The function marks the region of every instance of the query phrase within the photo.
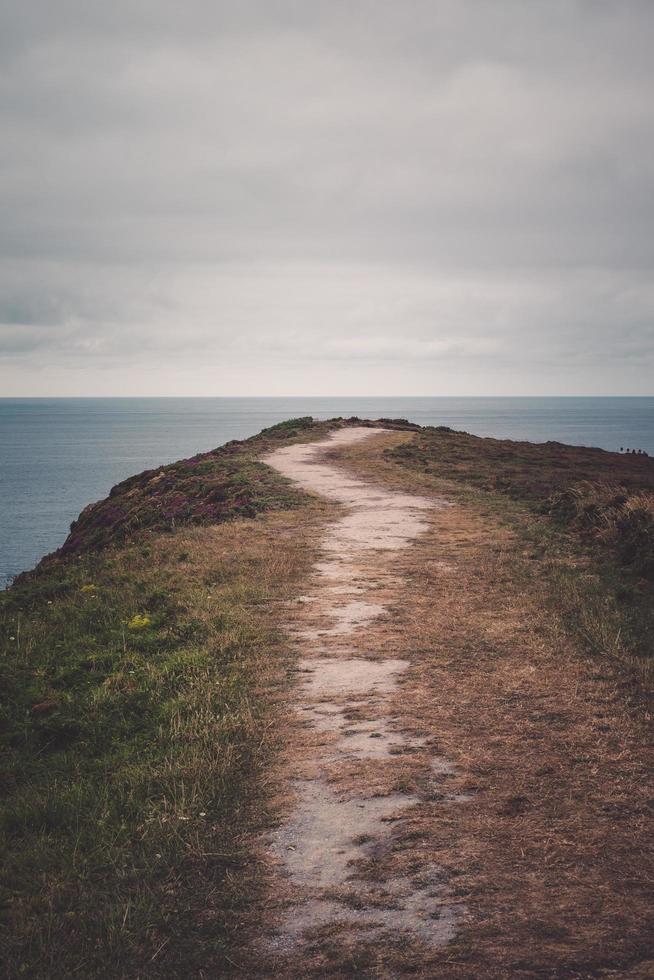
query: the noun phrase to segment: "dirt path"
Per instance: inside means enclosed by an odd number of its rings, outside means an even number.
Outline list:
[[[401,647],[390,616],[408,584],[398,569],[397,554],[411,547],[446,503],[370,485],[324,460],[324,451],[358,442],[380,432],[363,427],[338,430],[325,442],[279,449],[265,461],[304,488],[345,506],[345,513],[328,528],[322,543],[322,556],[290,626],[300,653],[296,708],[302,719],[302,742],[290,750],[294,802],[287,819],[275,833],[269,847],[279,870],[280,904],[272,948],[296,964],[313,940],[331,939],[356,951],[357,945],[380,941],[431,947],[446,944],[454,934],[460,910],[448,891],[441,868],[421,859],[420,843],[411,841],[410,816],[423,801],[441,793],[454,770],[451,761],[433,751],[428,728],[421,729],[402,709],[402,691],[410,664],[398,651]],[[421,793],[406,788],[406,768],[421,774]]]

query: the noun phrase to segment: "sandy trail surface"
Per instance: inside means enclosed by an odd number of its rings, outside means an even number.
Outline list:
[[[393,612],[407,587],[397,557],[414,547],[446,502],[387,490],[355,478],[329,460],[329,450],[376,436],[381,430],[361,427],[336,430],[325,442],[282,447],[264,461],[305,489],[343,506],[340,516],[326,530],[307,591],[289,612],[288,627],[299,650],[295,708],[300,719],[294,744],[288,750],[288,776],[291,798],[284,820],[267,842],[268,855],[275,867],[274,911],[266,949],[282,969],[285,961],[292,976],[311,958],[311,947],[326,939],[354,948],[371,943],[408,943],[430,949],[444,945],[455,935],[462,908],[451,899],[442,870],[421,858],[421,844],[410,835],[411,814],[427,800],[442,798],[454,768],[449,760],[434,751],[430,730],[416,722],[416,711],[404,712],[403,697],[412,667],[393,624]],[[408,768],[421,774],[419,794],[403,777]]]

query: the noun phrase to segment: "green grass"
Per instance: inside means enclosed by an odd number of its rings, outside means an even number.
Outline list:
[[[512,498],[538,504],[556,492],[583,481],[620,484],[630,491],[654,490],[654,459],[650,457],[612,453],[596,448],[568,446],[557,442],[533,443],[479,437],[443,427],[425,427],[412,439],[390,451],[388,457],[418,471],[435,474],[487,491],[495,490]]]
[[[5,694],[1,716],[3,801],[0,808],[2,944],[6,976],[195,976],[200,967],[223,967],[229,929],[246,897],[229,871],[245,861],[240,838],[259,804],[256,778],[267,758],[266,728],[272,708],[258,698],[258,677],[277,672],[282,683],[285,651],[262,611],[271,600],[283,596],[303,565],[274,542],[263,548],[256,533],[239,544],[239,525],[233,525],[234,552],[223,554],[208,531],[194,530],[156,539],[150,548],[135,547],[64,564],[21,583],[0,597],[0,684]]]
[[[247,833],[266,816],[260,781],[274,741],[274,705],[261,699],[262,680],[270,691],[285,685],[287,653],[270,620],[271,604],[296,590],[311,558],[300,533],[278,537],[269,522],[241,519],[308,504],[308,499],[255,457],[280,443],[320,437],[330,426],[304,419],[273,427],[252,440],[125,481],[79,518],[65,547],[0,595],[0,849],[0,944],[4,973],[10,977],[182,977],[226,970],[228,944],[243,906],[257,890],[244,848]],[[187,502],[172,522],[167,507],[174,497]]]
[[[129,478],[79,515],[64,546],[0,595],[0,850],[0,944],[4,974],[9,977],[182,977],[223,974],[229,967],[228,951],[242,910],[258,891],[256,867],[247,851],[248,835],[265,820],[264,778],[276,738],[274,692],[284,690],[289,654],[271,619],[276,603],[300,591],[312,557],[295,510],[306,514],[318,506],[258,459],[277,446],[325,437],[335,423],[302,418],[272,426],[254,438]]]

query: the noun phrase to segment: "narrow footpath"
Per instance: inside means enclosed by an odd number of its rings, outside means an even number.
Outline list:
[[[409,665],[393,622],[393,609],[401,600],[407,584],[398,567],[398,553],[412,547],[448,503],[389,491],[349,476],[345,470],[321,459],[326,449],[352,444],[379,434],[380,430],[360,427],[338,430],[325,442],[281,448],[264,461],[305,489],[346,507],[343,516],[329,526],[323,540],[321,558],[288,626],[300,651],[296,707],[302,719],[303,741],[293,750],[292,805],[288,818],[274,834],[268,848],[278,868],[279,916],[270,948],[296,962],[304,943],[319,935],[351,948],[374,941],[410,942],[429,947],[444,945],[454,935],[461,909],[449,894],[441,868],[422,861],[420,843],[412,842],[411,816],[424,801],[447,796],[447,782],[455,771],[452,762],[435,751],[428,727],[402,704]],[[407,772],[420,775],[421,793],[407,790]],[[469,798],[459,793],[462,806]]]

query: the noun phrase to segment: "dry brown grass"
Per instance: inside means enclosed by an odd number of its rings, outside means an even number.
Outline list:
[[[648,719],[628,702],[630,689],[620,662],[599,653],[592,658],[548,607],[542,569],[530,560],[508,514],[477,504],[459,488],[456,507],[436,513],[432,532],[399,558],[395,570],[407,580],[390,616],[367,631],[366,648],[411,660],[412,668],[393,707],[407,730],[429,737],[429,754],[447,756],[457,764],[443,797],[426,778],[422,755],[394,760],[376,771],[379,793],[400,787],[419,796],[422,802],[399,823],[390,849],[381,850],[368,871],[373,878],[440,865],[449,901],[461,907],[465,920],[456,940],[442,951],[427,950],[416,941],[349,942],[342,930],[324,929],[291,965],[259,958],[256,968],[242,951],[240,963],[252,976],[481,978],[530,977],[590,978],[604,976],[643,978],[654,974],[652,812],[654,785]],[[379,449],[408,437],[394,434],[349,449],[341,455],[350,468],[399,488],[427,488],[421,478],[380,459]],[[344,794],[368,777],[364,763],[344,766],[333,777]],[[289,717],[290,760],[306,751],[306,733]],[[471,794],[468,802],[447,801],[450,792]]]
[[[654,580],[654,492],[650,490],[629,491],[622,487],[610,484],[581,482],[553,494],[545,504],[545,509],[559,519],[605,546],[609,554],[615,554],[623,565],[628,566],[638,574]]]
[[[449,573],[430,562],[406,571],[414,586],[398,613],[400,631],[417,659],[413,703],[447,755],[458,762],[461,789],[474,793],[474,800],[448,812],[437,807],[420,821],[436,860],[453,875],[457,893],[467,906],[469,919],[446,962],[434,966],[434,975],[472,977],[527,976],[590,977],[615,969],[620,975],[654,956],[652,945],[652,755],[644,725],[625,709],[621,678],[608,662],[590,664],[515,573],[520,558],[509,533],[459,506],[441,515],[431,543],[432,554],[453,567]]]

